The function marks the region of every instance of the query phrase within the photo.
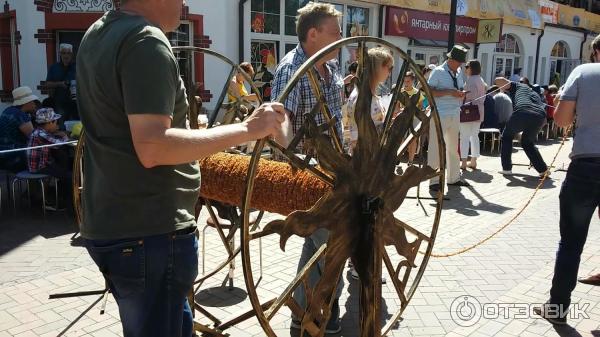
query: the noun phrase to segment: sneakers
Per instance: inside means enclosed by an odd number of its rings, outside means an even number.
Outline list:
[[[513,174],[512,170],[502,170],[498,172],[501,174],[507,176],[512,176]]]
[[[549,322],[555,325],[566,325],[567,323],[566,317],[568,313],[563,313],[562,306],[553,304],[546,303],[540,307],[535,307],[533,310],[534,313],[540,316],[545,319]]]
[[[339,333],[342,329],[339,320],[340,311],[339,304],[339,300],[335,300],[332,306],[330,318],[326,326],[325,330],[325,334],[335,334]],[[301,321],[293,317],[289,328],[297,329],[301,329]]]

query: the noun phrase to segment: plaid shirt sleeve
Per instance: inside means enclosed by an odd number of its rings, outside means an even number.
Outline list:
[[[28,168],[30,172],[36,172],[48,166],[51,161],[50,150],[49,146],[44,148],[33,149],[27,150],[28,160]],[[28,146],[33,147],[51,144],[59,144],[67,141],[66,137],[57,137],[48,133],[44,130],[38,128],[31,134]]]
[[[283,92],[286,86],[291,80],[295,72],[294,67],[290,64],[281,64],[277,70],[273,81],[271,95],[272,98],[279,99],[279,97]],[[290,118],[293,120],[295,115],[298,110],[300,102],[300,89],[298,83],[290,92],[287,98],[283,103],[285,109],[289,111],[291,114]]]
[[[53,134],[48,133],[44,130],[40,130],[39,135],[46,143],[47,144],[59,144],[67,141],[66,137],[59,137]]]

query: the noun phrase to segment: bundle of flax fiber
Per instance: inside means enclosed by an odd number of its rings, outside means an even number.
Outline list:
[[[331,187],[308,172],[292,168],[290,164],[286,163],[267,160],[261,160],[254,181],[254,187],[251,202],[251,207],[261,210],[286,216],[297,210],[306,210],[313,206],[321,197],[330,191]],[[200,195],[204,198],[218,201],[233,205],[241,205],[246,183],[246,178],[251,157],[242,155],[219,153],[200,160],[202,179]]]

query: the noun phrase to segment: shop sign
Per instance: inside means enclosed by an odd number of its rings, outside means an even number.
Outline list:
[[[478,26],[477,43],[497,43],[500,41],[502,30],[502,19],[485,19],[483,20],[479,20]]]
[[[539,0],[540,12],[543,22],[547,23],[556,24],[558,23],[559,13],[559,6],[557,3],[547,0]]]
[[[417,39],[426,39],[442,41],[447,41],[450,27],[450,17],[447,15],[417,11],[403,8],[387,7],[386,26],[386,35],[399,36],[404,36]],[[477,39],[477,29],[478,19],[463,17],[457,17],[456,32],[456,42],[461,43],[476,43]]]

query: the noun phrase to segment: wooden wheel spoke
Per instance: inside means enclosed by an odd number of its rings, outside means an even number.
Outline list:
[[[332,197],[333,192],[330,192],[322,197],[308,211],[294,211],[284,220],[275,220],[266,225],[262,233],[268,235],[277,232],[280,236],[280,248],[284,252],[287,241],[293,234],[302,237],[307,237],[311,235],[320,228],[328,228],[337,221],[327,214],[338,205],[338,201]],[[264,236],[258,233],[251,235],[252,239]]]
[[[406,231],[415,236],[419,239],[424,241],[429,242],[431,241],[430,237],[426,235],[420,231],[416,229],[402,221],[394,217],[394,221],[395,225],[400,227]]]
[[[207,127],[213,127],[216,121],[217,116],[220,109],[224,101],[226,96],[230,90],[230,81],[233,76],[237,70],[237,66],[231,66],[231,69],[229,73],[225,84],[222,89],[218,99],[215,106],[215,110],[209,113]]]
[[[393,113],[395,110],[396,102],[398,101],[401,90],[404,80],[407,70],[408,72],[409,63],[405,60],[404,60],[398,77],[396,83],[395,88],[392,92],[392,98],[388,107],[386,118],[384,124],[384,129],[383,133],[382,140],[387,138],[389,132],[392,127],[393,121]]]
[[[334,184],[334,179],[326,173],[322,171],[317,167],[310,164],[311,157],[307,155],[305,158],[300,158],[290,150],[287,149],[280,144],[270,138],[268,141],[267,139],[267,144],[282,154],[290,163],[294,167],[301,170],[306,170],[325,183],[331,186],[335,185]]]
[[[402,175],[393,177],[389,188],[386,189],[383,195],[384,200],[388,200],[386,206],[391,210],[396,210],[401,206],[409,190],[414,187],[418,186],[421,182],[426,181],[434,177],[439,176],[440,172],[428,166],[423,167],[409,166]]]
[[[250,230],[250,234],[251,233],[255,232],[259,227],[260,229],[260,224],[264,215],[265,212],[263,211],[259,211],[259,213],[254,221],[254,222]]]
[[[391,276],[392,283],[397,293],[402,304],[403,304],[407,301],[405,293],[406,285],[400,280],[396,276],[396,269],[395,269],[387,251],[385,249],[383,255],[383,260],[389,275]]]
[[[408,149],[410,145],[418,140],[418,138],[424,135],[428,132],[429,128],[429,124],[431,120],[431,110],[424,111],[418,109],[419,115],[415,114],[415,115],[421,122],[414,128],[410,125],[410,132],[401,144],[397,152],[398,159],[400,159]]]
[[[334,119],[328,106],[324,95],[321,89],[320,81],[318,80],[319,76],[315,68],[311,68],[307,73],[309,83],[314,95],[321,104],[320,109],[324,117],[326,122],[329,127],[328,130],[330,134],[335,148],[338,152],[342,153],[343,151],[341,135],[340,135],[336,126],[337,121]]]
[[[265,311],[265,315],[270,321],[278,311],[291,297],[293,292],[302,282],[308,275],[311,269],[319,260],[326,252],[327,244],[323,244],[315,253],[308,261],[305,266],[301,269],[292,281],[279,297],[275,301],[269,308],[269,309]]]
[[[234,253],[229,243],[230,239],[226,236],[222,227],[219,221],[219,218],[213,209],[211,203],[207,199],[207,209],[211,218],[214,223],[213,225],[217,232],[223,244],[227,251],[229,257],[231,257]],[[232,221],[230,231],[230,235],[232,231],[235,232],[235,228],[233,228],[234,225]]]

